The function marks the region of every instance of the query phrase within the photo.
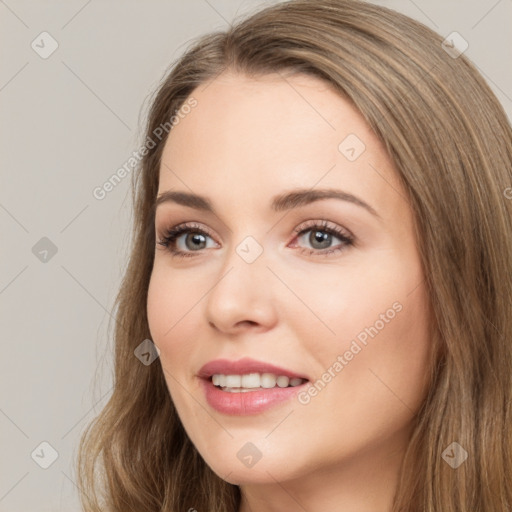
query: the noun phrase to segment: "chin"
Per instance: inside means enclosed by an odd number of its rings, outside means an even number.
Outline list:
[[[220,478],[233,485],[238,485],[238,486],[250,484],[275,484],[276,480],[280,481],[283,479],[280,473],[269,470],[268,474],[263,466],[257,470],[256,467],[244,469],[231,469],[226,473],[221,473],[215,472]]]
[[[227,482],[234,485],[259,484],[275,484],[276,480],[281,481],[292,479],[297,476],[291,473],[292,468],[289,463],[283,464],[281,462],[269,460],[263,457],[251,467],[244,467],[244,464],[236,458],[234,463],[230,464],[226,464],[226,460],[219,464],[207,464],[218,477]],[[296,473],[296,467],[292,470]]]

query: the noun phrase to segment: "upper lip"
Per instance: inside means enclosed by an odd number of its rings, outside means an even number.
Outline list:
[[[271,373],[277,376],[286,376],[290,378],[300,378],[309,380],[306,376],[272,364],[248,358],[244,358],[234,361],[226,359],[219,359],[211,361],[202,366],[198,374],[199,378],[208,379],[214,374],[233,375],[242,375],[250,373]]]

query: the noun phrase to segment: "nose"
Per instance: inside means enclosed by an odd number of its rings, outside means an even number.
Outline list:
[[[234,249],[225,262],[213,286],[206,298],[206,319],[212,328],[226,334],[237,334],[249,328],[259,330],[266,330],[272,327],[277,322],[275,289],[276,285],[274,276],[267,267],[264,253],[251,263],[244,261]]]

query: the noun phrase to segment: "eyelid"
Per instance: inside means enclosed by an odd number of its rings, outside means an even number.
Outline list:
[[[199,231],[203,232],[213,239],[215,239],[215,237],[210,229],[204,225],[195,221],[189,221],[176,224],[169,227],[165,224],[161,229],[157,230],[157,234],[160,238],[164,238],[169,232],[178,230],[182,230]]]
[[[353,240],[355,237],[351,231],[339,225],[326,220],[310,220],[306,221],[298,226],[292,230],[296,233],[301,234],[302,232],[315,227],[329,231],[334,231],[338,236],[342,235],[349,239]]]

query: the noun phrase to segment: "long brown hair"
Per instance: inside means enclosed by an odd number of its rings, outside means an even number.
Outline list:
[[[206,35],[191,45],[166,76],[151,100],[145,135],[156,143],[143,158],[133,181],[134,225],[131,255],[116,302],[114,391],[108,403],[86,430],[79,446],[78,474],[85,511],[128,512],[186,511],[237,512],[240,502],[240,487],[225,482],[207,466],[185,433],[169,395],[159,359],[147,367],[134,356],[135,347],[150,336],[146,312],[147,293],[155,251],[154,204],[158,188],[160,161],[166,136],[155,137],[198,87],[227,69],[254,76],[277,72],[307,73],[327,81],[356,106],[386,148],[408,193],[415,218],[417,239],[434,316],[431,386],[420,410],[416,413],[414,429],[404,458],[392,512],[501,512],[512,509],[512,203],[506,191],[512,186],[512,129],[499,102],[468,58],[448,52],[443,38],[423,25],[389,9],[356,0],[295,0],[265,8],[224,31]],[[469,454],[466,460],[456,469],[446,462],[442,452],[455,441]]]

